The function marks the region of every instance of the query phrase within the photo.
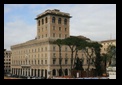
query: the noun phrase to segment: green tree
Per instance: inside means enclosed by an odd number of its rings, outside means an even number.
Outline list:
[[[88,67],[87,65],[87,76],[89,76],[89,69],[91,64],[93,64],[94,52],[93,48],[94,50],[93,45],[94,44],[90,41],[88,41],[84,43],[82,47],[82,51],[83,51],[86,57]]]
[[[104,73],[106,73],[106,69],[108,61],[108,55],[105,53],[102,54],[102,59],[103,65]]]
[[[57,40],[53,42],[53,44],[57,44],[59,48],[59,63],[61,71],[61,76],[64,76],[62,69],[62,61],[61,52],[61,48],[63,43],[61,39],[57,39]]]
[[[70,73],[72,72],[73,64],[73,58],[74,52],[76,52],[75,56],[75,60],[77,55],[78,49],[77,47],[79,46],[79,42],[81,39],[77,37],[72,36],[72,37],[65,38],[63,41],[64,44],[68,46],[69,46],[69,47],[71,51],[71,62]],[[72,74],[69,75],[73,76],[72,75]]]
[[[109,45],[107,49],[107,52],[109,65],[111,65],[112,58],[115,58],[116,56],[116,46],[112,45]]]
[[[76,60],[74,68],[76,70],[81,70],[82,72],[83,68],[83,63],[84,59],[82,58],[77,57]]]
[[[94,42],[93,45],[95,53],[96,58],[95,56],[95,62],[96,72],[98,76],[101,76],[102,74],[102,68],[101,64],[102,60],[101,53],[100,55],[102,45],[100,43],[96,42]]]

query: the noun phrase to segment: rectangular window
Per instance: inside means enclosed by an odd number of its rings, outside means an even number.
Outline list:
[[[59,31],[61,31],[61,27],[59,27]]]
[[[65,38],[67,38],[67,34],[65,34]]]
[[[53,59],[53,64],[57,63],[56,62],[56,59]]]
[[[55,33],[53,33],[53,37],[55,37]]]
[[[36,63],[36,58],[35,60],[35,65]]]
[[[38,60],[38,65],[39,63],[39,58]]]
[[[68,60],[69,59],[65,59],[65,64],[67,64]]]
[[[53,46],[53,51],[55,51],[55,46]]]
[[[43,51],[43,48],[40,49]]]
[[[45,64],[47,64],[47,60],[45,60]]]
[[[61,38],[61,34],[59,34],[59,38]]]
[[[43,64],[43,60],[41,60],[41,64]]]
[[[55,57],[55,53],[53,53],[53,57]]]
[[[47,33],[46,36],[44,37],[47,37]]]

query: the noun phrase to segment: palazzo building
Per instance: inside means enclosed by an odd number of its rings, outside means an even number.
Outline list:
[[[37,20],[37,35],[35,39],[19,44],[11,46],[12,53],[11,62],[11,73],[14,74],[24,76],[29,76],[44,77],[48,78],[50,76],[48,75],[54,76],[58,76],[62,75],[60,73],[59,58],[59,50],[57,45],[53,44],[50,43],[50,41],[58,39],[63,39],[69,37],[70,37],[70,19],[71,17],[69,13],[61,12],[60,11],[60,10],[55,9],[53,10],[47,10],[44,12],[36,16],[38,17],[34,18]],[[70,71],[71,57],[71,52],[69,47],[64,45],[62,47],[62,67],[64,75],[69,75]],[[78,56],[80,57],[84,57],[85,59],[85,54],[82,53],[84,52],[79,51]],[[84,70],[85,70],[87,65],[86,60],[84,63]],[[77,36],[80,37],[85,38],[89,40],[91,40],[90,39],[83,36]],[[93,68],[95,67],[90,67]]]
[[[8,50],[4,49],[4,74],[10,73],[11,67],[11,51],[6,51]]]
[[[111,45],[117,46],[116,45],[116,40],[114,39],[110,40],[105,40],[100,42],[102,45],[103,46],[101,50],[101,53],[106,53],[107,51],[108,46]]]

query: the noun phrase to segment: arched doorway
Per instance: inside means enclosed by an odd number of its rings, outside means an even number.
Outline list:
[[[41,77],[43,77],[43,68],[41,71]]]
[[[34,75],[35,77],[36,75],[36,70],[35,68]]]
[[[57,70],[53,69],[53,76],[56,76],[56,71]]]
[[[62,72],[60,68],[59,71],[59,76],[61,76]]]
[[[38,69],[38,78],[40,75],[40,69]]]
[[[47,70],[45,68],[45,78],[47,78]]]
[[[65,69],[65,75],[68,75],[68,69]]]

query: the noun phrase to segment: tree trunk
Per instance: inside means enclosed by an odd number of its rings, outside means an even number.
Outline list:
[[[74,62],[73,65],[74,63],[73,68],[74,68],[75,63],[78,51],[79,50],[76,50]]]

